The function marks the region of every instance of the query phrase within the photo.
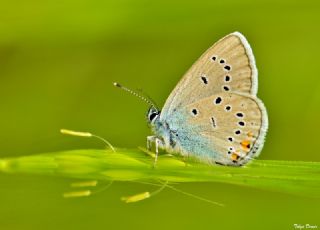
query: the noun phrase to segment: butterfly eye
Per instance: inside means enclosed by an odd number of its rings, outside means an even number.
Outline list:
[[[157,117],[158,113],[154,112],[150,114],[149,119],[151,121],[152,121]]]

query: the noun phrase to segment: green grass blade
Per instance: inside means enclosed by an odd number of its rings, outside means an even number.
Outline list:
[[[145,181],[147,180],[175,182],[216,182],[247,186],[263,189],[284,192],[303,196],[320,197],[320,162],[315,162],[278,161],[264,160],[254,160],[250,163],[242,167],[234,167],[214,165],[209,166],[192,161],[185,162],[179,157],[174,157],[167,155],[160,155],[156,168],[153,168],[153,158],[149,155],[137,149],[116,149],[117,153],[107,150],[103,150],[90,149],[86,150],[77,150],[65,151],[13,158],[0,159],[0,171],[8,173],[28,173],[69,177],[73,178],[102,180],[125,181]]]

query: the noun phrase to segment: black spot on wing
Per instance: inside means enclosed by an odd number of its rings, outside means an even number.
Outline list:
[[[208,80],[205,76],[201,76],[201,79],[204,84],[208,84]]]
[[[227,86],[223,86],[223,88],[225,91],[229,91],[231,89]]]
[[[224,69],[228,71],[232,70],[230,69],[232,68],[228,65],[224,66]]]
[[[216,104],[220,104],[222,102],[222,98],[221,97],[217,97],[214,102]]]
[[[214,117],[211,117],[211,121],[213,128],[216,128],[216,123]]]
[[[192,111],[191,111],[194,116],[196,116],[198,113],[197,109],[192,109]]]
[[[225,108],[226,111],[230,111],[231,110],[231,106],[229,105],[228,104]]]
[[[244,116],[243,113],[239,112],[235,114],[237,115],[235,116],[239,117],[243,117]]]

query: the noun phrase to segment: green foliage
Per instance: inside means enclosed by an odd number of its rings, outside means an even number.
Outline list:
[[[189,159],[185,162],[182,158],[166,154],[159,157],[156,167],[152,167],[154,159],[150,153],[136,149],[118,149],[114,152],[107,150],[88,149],[86,150],[77,150],[48,153],[38,155],[4,159],[0,160],[0,171],[8,173],[28,173],[59,176],[82,179],[106,180],[117,181],[137,181],[141,182],[152,181],[167,181],[168,183],[185,182],[216,182],[225,183],[283,192],[304,196],[319,197],[320,193],[320,162],[312,162],[279,161],[263,160],[254,160],[250,163],[242,167],[235,167],[215,165],[206,165],[198,163]]]

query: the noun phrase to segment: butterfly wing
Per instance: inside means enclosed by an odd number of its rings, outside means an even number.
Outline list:
[[[242,34],[236,32],[228,35],[217,42],[202,55],[180,81],[168,98],[160,115],[160,122],[168,127],[175,134],[173,150],[179,151],[183,154],[192,155],[203,161],[211,163],[217,162],[228,165],[242,165],[258,154],[262,148],[268,124],[267,115],[264,105],[256,96],[257,90],[257,71],[253,54],[250,46]]]
[[[262,148],[265,136],[267,130],[268,122],[266,110],[262,102],[254,96],[240,93],[228,93],[223,92],[210,96],[188,105],[184,109],[179,111],[181,119],[179,123],[171,123],[168,121],[169,126],[179,134],[178,144],[182,153],[195,156],[199,159],[208,163],[212,163],[216,162],[228,165],[241,165],[247,162],[253,157],[257,156]]]
[[[193,65],[176,86],[168,98],[162,110],[162,119],[165,120],[172,112],[178,108],[214,94],[225,91],[232,92],[238,92],[247,93],[255,96],[257,92],[257,71],[253,54],[249,44],[243,35],[238,32],[234,32],[221,39],[205,52]]]

